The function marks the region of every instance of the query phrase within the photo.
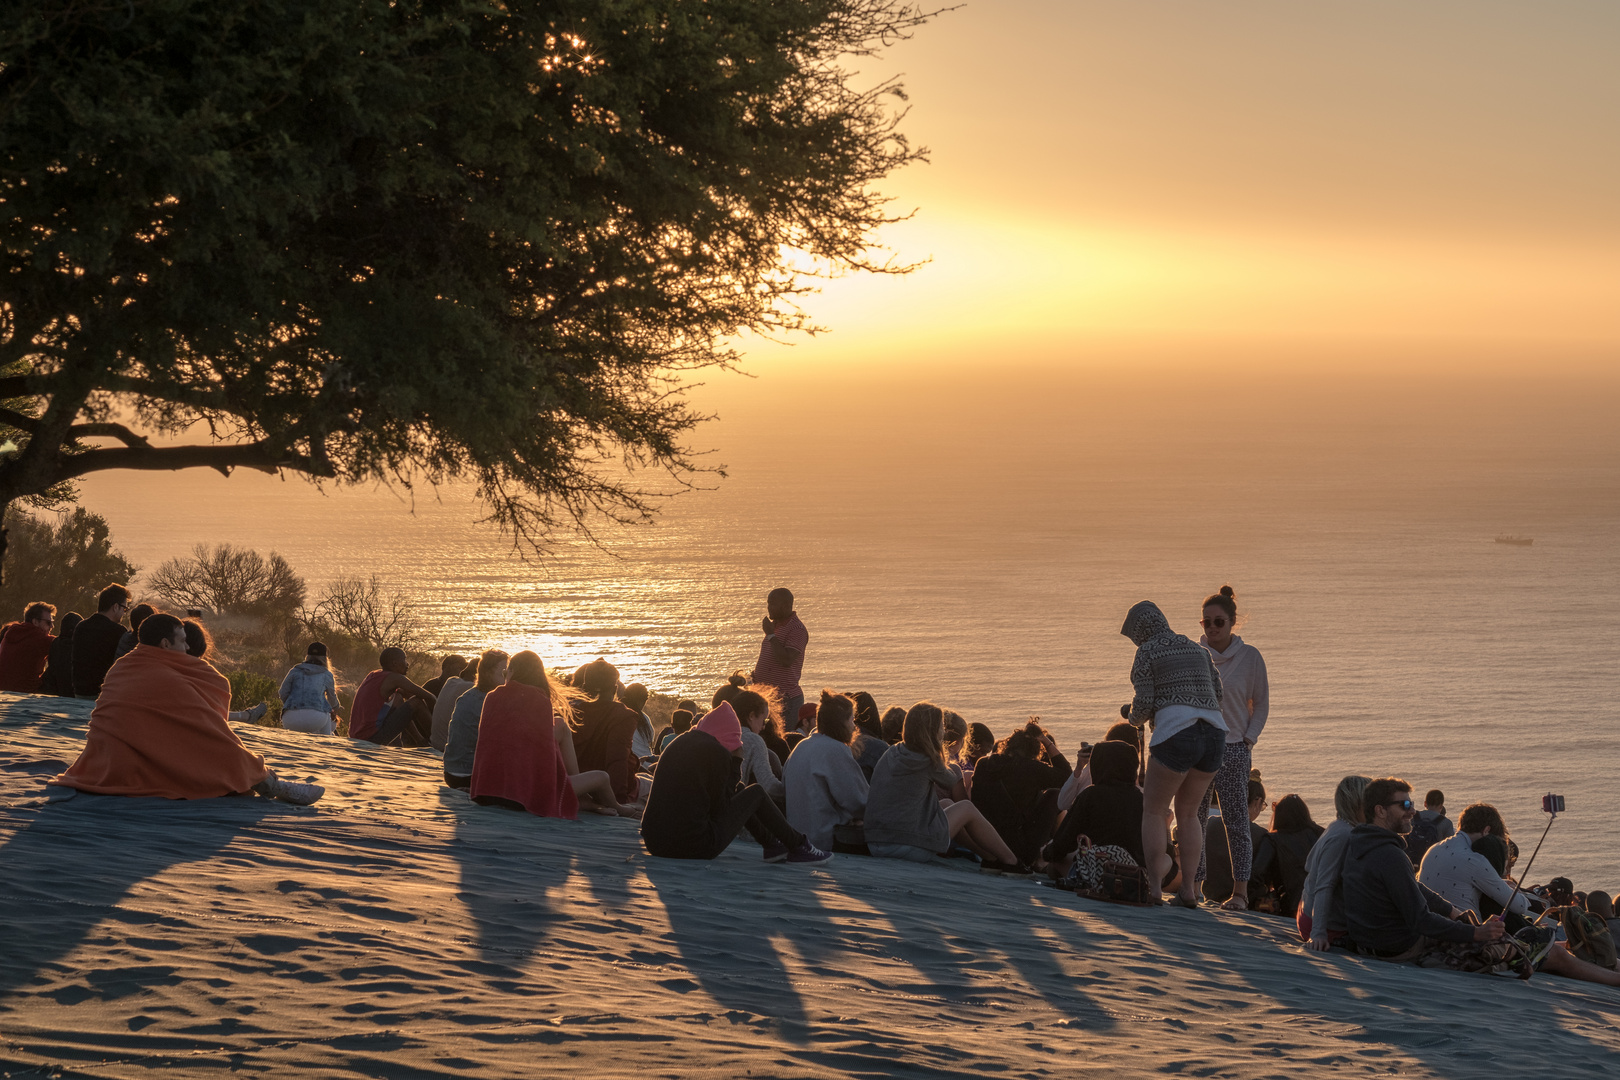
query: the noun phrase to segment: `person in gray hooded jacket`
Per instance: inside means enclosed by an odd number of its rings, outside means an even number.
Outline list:
[[[1223,759],[1227,726],[1221,710],[1222,686],[1210,653],[1186,637],[1173,632],[1161,610],[1153,602],[1141,601],[1130,609],[1120,632],[1139,646],[1130,672],[1135,694],[1128,719],[1136,726],[1153,725],[1143,791],[1142,843],[1150,879],[1157,886],[1170,872],[1168,819],[1173,801],[1177,825],[1177,859],[1181,870],[1178,902],[1193,909],[1199,906],[1196,877],[1202,850],[1202,836],[1198,824],[1198,809]]]
[[[903,741],[887,750],[874,770],[866,805],[863,832],[872,855],[921,862],[947,852],[953,842],[961,842],[981,857],[981,868],[989,873],[1027,873],[993,827],[971,802],[937,798],[934,786],[952,783],[956,778],[943,761],[943,712],[937,705],[920,701],[905,714]]]

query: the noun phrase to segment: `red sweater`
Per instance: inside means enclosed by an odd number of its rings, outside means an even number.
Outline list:
[[[20,621],[7,624],[0,630],[0,690],[24,693],[37,693],[51,646],[56,638],[31,622]]]

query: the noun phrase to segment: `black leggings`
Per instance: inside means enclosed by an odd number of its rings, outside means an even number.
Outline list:
[[[701,842],[684,846],[677,850],[651,852],[662,857],[696,859],[714,859],[729,847],[739,830],[744,827],[763,847],[776,840],[793,850],[805,842],[805,836],[790,826],[782,813],[761,786],[756,784],[745,787],[732,796],[725,811],[714,823],[713,838],[706,844]]]

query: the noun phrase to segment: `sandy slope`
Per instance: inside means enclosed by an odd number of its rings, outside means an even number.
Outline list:
[[[1542,977],[1530,983],[1304,955],[1271,919],[1099,905],[1037,886],[945,868],[841,857],[823,869],[762,865],[756,848],[740,842],[712,865],[649,860],[628,821],[553,822],[476,806],[437,783],[437,758],[245,727],[243,737],[289,777],[324,781],[330,793],[316,808],[295,808],[251,798],[188,803],[85,797],[41,807],[42,779],[72,759],[83,739],[85,709],[78,703],[0,696],[0,1064],[13,1075],[149,1076],[220,1070],[303,1075],[1032,1076],[1091,1070],[1247,1077],[1545,1074],[1612,1077],[1620,1073],[1620,993]]]

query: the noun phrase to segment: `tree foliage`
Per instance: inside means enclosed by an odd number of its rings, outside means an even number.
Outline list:
[[[147,586],[172,607],[205,609],[214,612],[289,619],[305,604],[306,584],[281,555],[273,553],[267,558],[252,550],[223,544],[212,547],[199,543],[188,556],[166,560],[149,577]]]
[[[126,0],[16,0],[0,41],[0,422],[10,426],[11,446],[0,445],[0,504],[62,492],[75,478],[100,469],[283,468],[322,480],[475,481],[495,520],[530,542],[599,516],[639,520],[701,468],[687,446],[697,416],[680,396],[687,372],[736,359],[725,343],[739,333],[807,329],[795,300],[808,283],[794,268],[895,270],[868,257],[875,229],[890,218],[875,182],[920,154],[897,132],[896,86],[861,87],[843,64],[904,35],[926,17],[904,0]]]
[[[96,595],[109,583],[129,584],[138,574],[138,568],[112,546],[107,521],[81,507],[55,516],[55,521],[12,510],[3,519],[10,538],[5,581],[0,587],[0,622],[21,617],[25,605],[38,600],[56,605],[60,615],[73,609],[85,615],[97,610]]]

